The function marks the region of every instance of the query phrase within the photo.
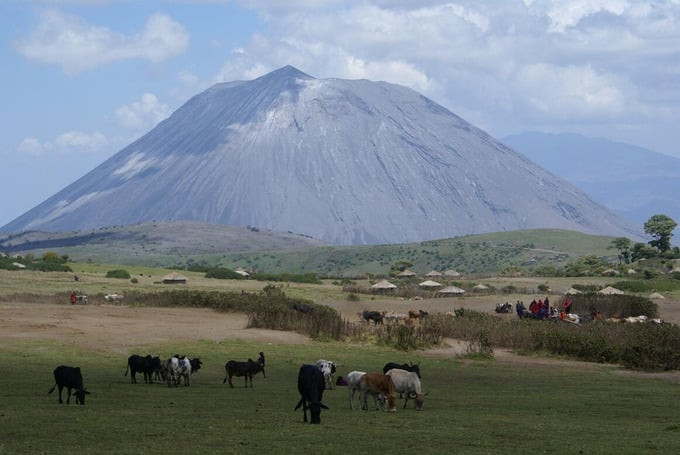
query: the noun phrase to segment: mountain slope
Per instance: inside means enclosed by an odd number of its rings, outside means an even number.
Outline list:
[[[571,186],[434,102],[403,86],[363,80],[316,79],[290,67],[285,67],[254,80],[218,84],[196,96],[150,132],[53,197],[3,227],[3,231],[40,230],[78,230],[155,220],[186,220],[296,232],[336,244],[358,244],[409,242],[467,234],[533,228],[561,228],[598,234],[635,235],[636,229]]]
[[[654,214],[666,214],[676,220],[680,220],[680,200],[676,197],[680,192],[680,159],[650,151],[641,147],[573,134],[551,134],[531,132],[506,137],[501,140],[549,171],[559,175],[623,217],[641,226]]]

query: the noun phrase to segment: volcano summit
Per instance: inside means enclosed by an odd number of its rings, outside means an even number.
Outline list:
[[[419,241],[468,234],[534,228],[562,228],[590,233],[629,236],[637,234],[633,227],[561,179],[554,176],[433,101],[404,86],[364,80],[317,79],[288,66],[253,80],[217,84],[190,99],[167,119],[83,177],[2,228],[5,233],[27,230],[65,231],[166,220],[190,220],[216,224],[253,227],[303,234],[336,244],[369,244]]]

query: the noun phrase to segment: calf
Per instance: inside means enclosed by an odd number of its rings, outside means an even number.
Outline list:
[[[245,387],[248,388],[248,381],[250,378],[250,386],[252,389],[252,379],[255,374],[261,372],[266,379],[266,376],[263,363],[255,362],[249,358],[246,362],[242,362],[231,360],[225,364],[225,370],[226,372],[223,384],[228,380],[230,387],[234,388],[232,381],[232,376],[245,377]]]
[[[321,359],[316,362],[317,368],[322,372],[328,388],[333,389],[334,379],[334,375],[336,371],[336,366],[334,362]]]
[[[405,394],[404,409],[410,397],[415,394],[415,410],[422,410],[424,399],[421,387],[421,383],[416,373],[407,371],[406,370],[394,368],[388,371],[386,374],[391,377],[395,387],[396,392]]]
[[[47,393],[51,394],[57,386],[59,390],[59,403],[62,404],[62,390],[65,386],[68,389],[67,404],[70,404],[70,398],[72,389],[76,389],[74,395],[76,399],[76,404],[85,405],[85,395],[90,393],[83,387],[83,380],[80,367],[73,367],[61,365],[54,369],[55,385]]]
[[[150,355],[143,357],[139,355],[133,354],[128,359],[126,371],[124,375],[127,376],[129,370],[130,371],[131,383],[136,384],[136,373],[142,373],[144,378],[145,383],[149,384],[153,383],[153,374],[156,368],[160,368],[160,360],[157,356],[155,358]]]
[[[368,411],[367,396],[369,393],[375,397],[378,397],[382,394],[386,396],[389,406],[389,411],[392,412],[396,411],[395,398],[394,394],[395,390],[394,384],[390,376],[372,371],[361,376],[360,383],[362,409]]]
[[[307,408],[310,412],[311,424],[320,424],[320,417],[321,409],[329,409],[322,402],[323,393],[325,389],[325,382],[323,374],[315,365],[309,365],[305,364],[300,367],[298,378],[298,390],[301,396],[299,401],[294,410],[299,409],[302,405],[303,411],[303,421],[307,423]]]

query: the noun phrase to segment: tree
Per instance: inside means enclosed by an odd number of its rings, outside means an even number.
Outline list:
[[[652,241],[648,242],[651,246],[659,249],[662,253],[669,250],[671,247],[671,242],[672,232],[678,224],[674,220],[666,215],[660,214],[652,216],[644,225],[644,231],[653,237]]]
[[[627,265],[630,261],[630,251],[631,239],[624,237],[619,237],[612,240],[611,245],[607,248],[613,248],[619,250],[619,256],[618,254],[619,264],[625,262]]]
[[[658,250],[655,249],[644,243],[636,243],[633,247],[631,251],[631,260],[635,262],[641,259],[646,259],[656,257],[658,256]]]

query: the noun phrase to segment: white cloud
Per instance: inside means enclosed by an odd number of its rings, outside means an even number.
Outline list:
[[[507,0],[495,2],[480,2],[476,0],[384,0],[324,2],[298,0],[284,3],[272,0],[252,0],[242,2],[256,10],[266,25],[266,31],[253,35],[247,44],[233,51],[215,78],[220,81],[250,79],[289,63],[315,77],[364,78],[398,83],[420,91],[470,121],[498,135],[512,132],[509,128],[524,130],[546,128],[559,129],[588,124],[600,126],[602,135],[614,130],[629,131],[632,124],[653,127],[661,120],[680,117],[680,106],[671,101],[680,99],[680,67],[676,61],[680,51],[680,2],[676,0],[653,0],[643,3],[632,0]]]
[[[27,38],[19,41],[16,45],[18,52],[27,58],[46,63],[60,65],[65,73],[72,74],[116,61],[132,59],[144,59],[156,63],[184,52],[188,46],[189,36],[183,26],[164,14],[157,13],[150,16],[141,32],[127,35],[113,31],[106,27],[88,24],[79,17],[63,13],[57,10],[45,10],[40,13],[40,21]]]
[[[139,130],[152,128],[171,114],[171,110],[169,106],[160,102],[154,94],[148,93],[144,93],[140,100],[121,107],[117,109],[115,114],[120,124],[125,127]]]
[[[110,143],[103,134],[98,132],[88,133],[76,131],[70,131],[61,134],[52,140],[43,142],[33,137],[29,137],[22,140],[18,147],[18,151],[23,154],[35,156],[39,156],[47,154],[77,154],[98,153],[104,151]]]

